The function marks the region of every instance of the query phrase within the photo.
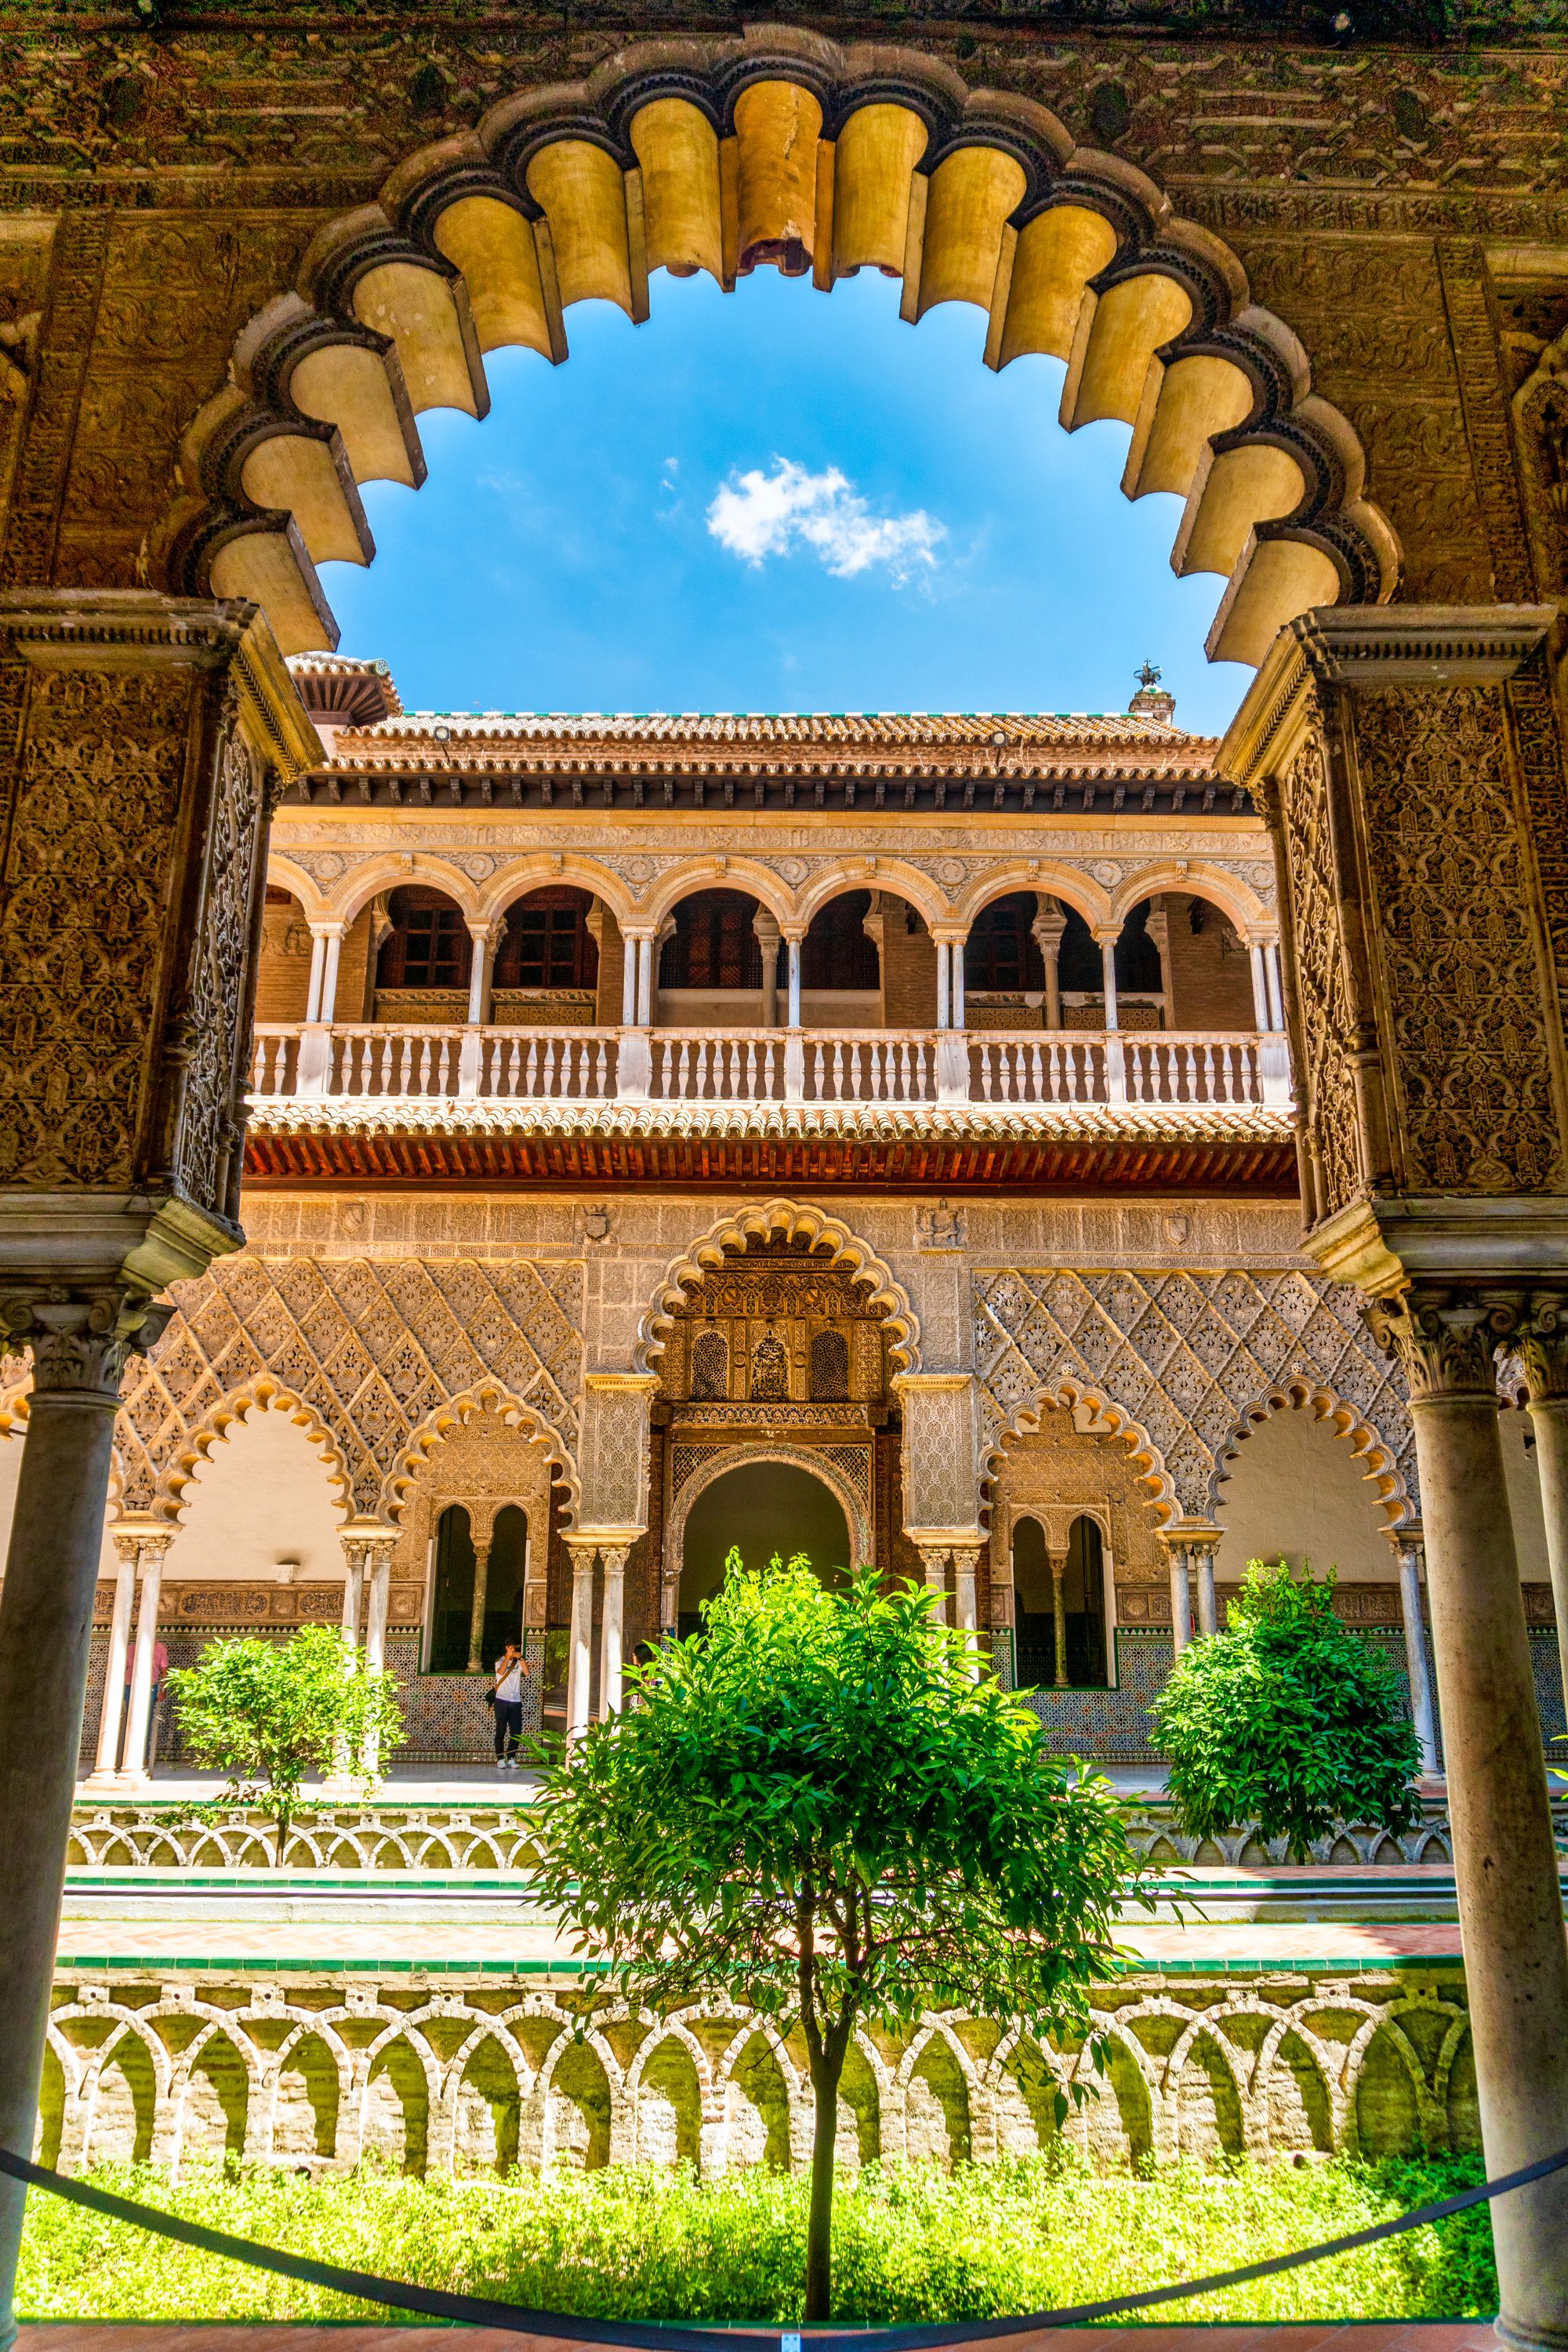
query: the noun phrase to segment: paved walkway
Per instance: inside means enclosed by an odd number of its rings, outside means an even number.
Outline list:
[[[286,1929],[274,1923],[171,1919],[65,1919],[58,1938],[58,1965],[70,1970],[205,1972],[228,1969],[301,1975],[329,1971],[425,1975],[581,1972],[569,1943],[548,1925],[523,1916],[515,1922],[315,1921]],[[1251,1972],[1257,1969],[1355,1973],[1459,1961],[1459,1933],[1453,1922],[1323,1923],[1184,1923],[1138,1919],[1124,1921],[1118,1938],[1128,1951],[1173,1973]]]
[[[1010,2352],[1498,2352],[1498,2338],[1489,2322],[1394,2321],[1301,2323],[1286,2326],[1130,2326],[1035,2331],[1004,2340]],[[18,2334],[18,2352],[432,2352],[433,2336],[428,2327],[358,2326],[69,2323],[24,2325]],[[566,2352],[559,2339],[473,2327],[458,2339],[464,2352]],[[715,2352],[722,2352],[723,2335],[715,2331]]]

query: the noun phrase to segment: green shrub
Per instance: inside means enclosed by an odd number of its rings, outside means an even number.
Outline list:
[[[1224,1631],[1188,1644],[1152,1712],[1157,1741],[1169,1757],[1168,1788],[1178,1824],[1190,1837],[1213,1838],[1255,1820],[1265,1839],[1285,1836],[1293,1860],[1306,1861],[1311,1844],[1340,1820],[1376,1823],[1396,1835],[1419,1821],[1419,1802],[1412,1784],[1420,1762],[1415,1734],[1400,1707],[1396,1675],[1374,1648],[1339,1622],[1332,1610],[1333,1580],[1294,1579],[1284,1559],[1250,1562]]]
[[[758,2169],[702,2184],[685,2170],[616,2166],[593,2173],[470,2182],[409,2179],[374,2168],[315,2180],[264,2168],[187,2167],[177,2188],[152,2168],[108,2168],[90,2176],[105,2186],[227,2231],[388,2276],[592,2316],[781,2325],[799,2323],[807,2180]],[[1196,2275],[1360,2229],[1479,2180],[1479,2157],[1237,2165],[1215,2173],[1187,2165],[1142,2177],[1097,2175],[1060,2152],[945,2173],[931,2164],[868,2168],[841,2182],[836,2223],[836,2301],[844,2321],[875,2325],[964,2319],[1053,2307]],[[165,2243],[36,2192],[29,2197],[16,2306],[29,2319],[244,2320],[379,2318],[392,2315]],[[1489,2223],[1483,2209],[1327,2263],[1145,2315],[1155,2324],[1366,2316],[1468,2317],[1496,2308]]]

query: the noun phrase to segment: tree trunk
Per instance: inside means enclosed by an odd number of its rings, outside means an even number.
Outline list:
[[[815,2113],[804,2317],[806,2325],[826,2323],[831,2315],[832,2270],[832,2223],[838,2095],[844,2058],[826,2050],[821,2059],[811,2064]]]

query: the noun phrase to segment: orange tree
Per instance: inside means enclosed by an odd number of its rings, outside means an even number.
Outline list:
[[[884,1594],[873,1574],[829,1592],[801,1557],[750,1575],[731,1550],[723,1584],[693,1637],[667,1643],[629,1676],[626,1710],[589,1728],[541,1798],[542,1893],[591,1953],[612,1959],[616,1988],[658,2007],[713,1995],[740,2001],[803,2038],[816,2101],[804,2314],[810,2323],[830,2315],[834,2156],[841,2074],[858,2024],[873,2021],[894,2028],[942,2007],[1029,2023],[1082,2049],[1069,2081],[1081,2098],[1082,2057],[1101,2068],[1104,2053],[1089,2025],[1089,1986],[1113,1961],[1113,1916],[1139,1877],[1113,1791],[1048,1754],[1038,1717],[978,1662],[964,1636],[934,1622],[931,1595],[914,1586]]]

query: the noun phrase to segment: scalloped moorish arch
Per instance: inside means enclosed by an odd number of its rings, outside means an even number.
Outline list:
[[[485,1381],[437,1405],[402,1447],[383,1483],[381,1513],[390,1521],[398,1522],[409,1503],[415,1485],[446,1437],[467,1424],[479,1412],[488,1411],[544,1449],[552,1484],[561,1484],[566,1490],[566,1507],[574,1519],[580,1500],[580,1484],[576,1465],[567,1453],[558,1432],[534,1410],[498,1383]]]
[[[1375,1501],[1384,1512],[1385,1527],[1395,1528],[1419,1517],[1413,1440],[1408,1435],[1403,1452],[1372,1425],[1356,1406],[1331,1387],[1298,1374],[1270,1387],[1239,1417],[1230,1439],[1216,1453],[1210,1489],[1211,1510],[1217,1514],[1223,1486],[1229,1482],[1229,1467],[1254,1430],[1284,1410],[1308,1410],[1315,1421],[1330,1423],[1336,1436],[1348,1441],[1352,1459],[1367,1465],[1364,1475],[1375,1489]]]
[[[579,84],[528,88],[500,101],[476,128],[407,157],[371,203],[319,232],[290,289],[257,314],[236,340],[226,385],[202,408],[182,442],[176,495],[149,542],[153,577],[174,593],[254,596],[289,653],[334,646],[337,635],[315,565],[374,554],[357,484],[384,478],[418,487],[426,468],[415,417],[430,406],[487,413],[484,351],[521,344],[557,362],[567,357],[564,310],[584,299],[612,301],[637,321],[647,317],[649,272],[710,273],[726,290],[761,261],[811,277],[820,289],[866,266],[902,278],[907,320],[954,299],[986,312],[988,364],[1041,352],[1065,360],[1064,426],[1118,417],[1133,427],[1122,488],[1184,498],[1172,564],[1226,578],[1209,654],[1258,664],[1280,625],[1312,605],[1384,601],[1396,585],[1400,550],[1386,519],[1364,496],[1364,452],[1347,418],[1313,392],[1308,356],[1291,330],[1252,301],[1242,263],[1214,234],[1178,216],[1155,184],[1119,158],[1078,146],[1058,119],[1031,100],[968,88],[950,68],[912,49],[834,44],[797,27],[767,25],[741,35],[631,45]]]
[[[721,1266],[726,1252],[742,1252],[751,1239],[806,1237],[809,1249],[827,1248],[835,1258],[845,1258],[868,1289],[868,1305],[884,1307],[896,1370],[919,1370],[920,1323],[907,1294],[884,1260],[839,1220],[810,1205],[777,1198],[766,1203],[732,1212],[719,1219],[708,1233],[671,1262],[639,1324],[635,1356],[636,1370],[647,1372],[662,1351],[686,1286],[698,1286],[707,1274]]]
[[[1002,1468],[1008,1446],[1040,1432],[1044,1415],[1051,1410],[1082,1411],[1089,1417],[1089,1433],[1122,1445],[1138,1469],[1157,1527],[1181,1520],[1184,1513],[1160,1450],[1147,1431],[1105,1391],[1090,1383],[1065,1378],[1039,1388],[1031,1401],[1022,1404],[987,1443],[982,1455],[982,1486],[989,1490]]]
[[[186,1491],[217,1444],[226,1442],[236,1424],[245,1423],[253,1411],[285,1412],[304,1433],[320,1455],[345,1525],[353,1518],[351,1468],[337,1437],[306,1401],[270,1376],[263,1375],[233,1392],[179,1439],[155,1476],[149,1498],[142,1502],[138,1491],[142,1482],[128,1475],[121,1485],[121,1510],[177,1525],[186,1506]],[[145,1457],[143,1475],[153,1467],[150,1455]]]

